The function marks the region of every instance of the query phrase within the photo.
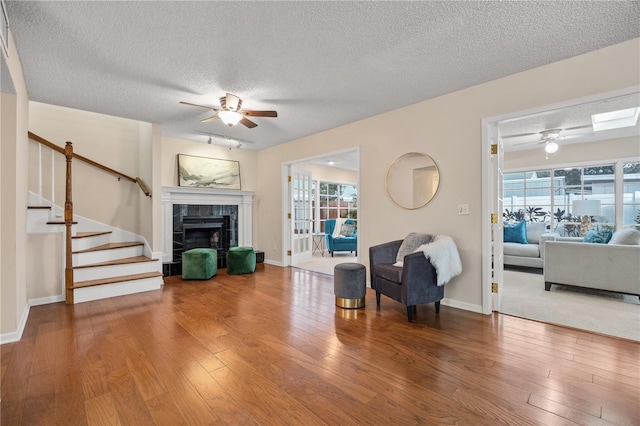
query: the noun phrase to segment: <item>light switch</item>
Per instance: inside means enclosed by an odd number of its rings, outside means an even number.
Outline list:
[[[459,204],[458,207],[458,214],[461,215],[469,215],[469,205],[467,204]]]

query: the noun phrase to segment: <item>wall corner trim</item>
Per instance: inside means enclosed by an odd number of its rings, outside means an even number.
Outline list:
[[[8,343],[12,343],[20,340],[24,331],[29,314],[30,309],[30,305],[31,304],[27,303],[23,312],[20,322],[16,331],[8,333],[0,334],[0,345]]]

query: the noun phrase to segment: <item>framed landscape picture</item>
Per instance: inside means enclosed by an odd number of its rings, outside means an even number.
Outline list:
[[[241,185],[239,163],[238,161],[218,159],[187,155],[182,154],[178,154],[178,174],[179,186],[241,190]]]

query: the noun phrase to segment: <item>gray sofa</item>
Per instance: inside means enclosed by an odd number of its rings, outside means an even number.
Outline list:
[[[590,288],[640,296],[640,245],[601,244],[561,241],[547,241],[545,245],[544,270],[545,290],[549,291],[552,284],[559,284]]]
[[[543,268],[543,262],[545,255],[544,241],[553,240],[558,236],[555,234],[546,232],[546,224],[541,222],[532,222],[526,224],[526,235],[528,244],[523,244],[511,242],[505,242],[503,245],[503,253],[504,265],[508,265],[537,268]]]

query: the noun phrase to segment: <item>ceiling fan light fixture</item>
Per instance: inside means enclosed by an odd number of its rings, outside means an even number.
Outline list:
[[[548,130],[543,131],[539,134],[541,134],[543,139],[555,140],[556,139],[560,136],[561,129],[550,129]]]
[[[231,127],[239,123],[241,120],[243,116],[239,113],[234,111],[223,110],[218,113],[219,118],[223,121],[222,122]]]
[[[545,148],[544,148],[546,153],[552,154],[558,151],[559,147],[559,146],[555,141],[551,140],[545,144]]]

